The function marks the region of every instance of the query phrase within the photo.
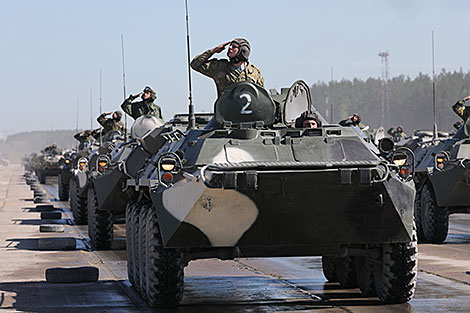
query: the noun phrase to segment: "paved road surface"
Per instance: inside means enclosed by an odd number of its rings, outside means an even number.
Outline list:
[[[54,206],[64,211],[64,219],[49,222],[65,224],[65,233],[39,233],[40,215],[32,201],[32,193],[22,178],[23,171],[19,165],[6,167],[0,166],[0,297],[0,310],[8,312],[216,312],[425,312],[470,312],[470,214],[451,215],[450,235],[444,245],[419,245],[419,270],[417,292],[413,300],[403,305],[382,305],[374,298],[363,298],[358,289],[341,289],[338,284],[327,283],[322,273],[320,257],[298,258],[263,258],[241,259],[233,261],[206,260],[192,261],[185,270],[185,292],[182,306],[177,309],[150,309],[131,287],[127,279],[124,241],[125,225],[115,225],[117,238],[115,242],[116,249],[112,251],[92,251],[88,243],[86,226],[73,226],[68,203],[53,201]],[[50,284],[45,282],[44,271],[51,267],[71,267],[93,265],[100,269],[100,280],[96,283],[64,284]],[[38,251],[37,239],[45,237],[72,237],[78,238],[77,251]],[[48,184],[44,186],[53,200],[57,195],[57,180],[48,179]]]

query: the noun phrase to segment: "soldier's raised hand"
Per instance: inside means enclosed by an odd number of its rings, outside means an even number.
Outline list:
[[[462,100],[466,101],[470,100],[470,96],[467,96]]]
[[[229,41],[230,42],[226,42],[221,44],[216,47],[212,48],[211,51],[213,53],[219,53],[224,50],[226,46],[231,42]]]

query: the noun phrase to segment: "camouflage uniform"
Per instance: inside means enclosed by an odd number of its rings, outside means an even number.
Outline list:
[[[145,100],[133,103],[132,101],[138,97],[138,96],[131,95],[122,103],[121,107],[123,111],[135,119],[143,115],[151,115],[156,117],[160,119],[164,119],[163,118],[160,106],[159,106],[152,101],[145,101]]]
[[[264,87],[264,79],[259,68],[249,62],[244,69],[240,71],[231,63],[225,59],[209,59],[214,54],[209,49],[207,51],[195,57],[191,62],[191,68],[196,71],[213,79],[216,85],[218,96],[222,93],[223,89],[232,84],[237,82],[248,81]]]
[[[461,99],[463,100],[460,100],[456,103],[454,104],[452,108],[456,114],[460,117],[465,121],[467,120],[470,115],[470,110],[463,104],[465,104],[465,100]]]
[[[106,113],[102,113],[97,119],[98,123],[102,126],[103,126],[103,134],[105,134],[112,130],[116,130],[121,131],[124,135],[125,131],[125,127],[123,122],[121,121],[116,121],[112,118],[106,118]]]
[[[87,140],[89,141],[93,141],[93,137],[91,136],[91,132],[89,131],[83,131],[76,133],[74,136],[74,138],[80,142],[80,143]]]

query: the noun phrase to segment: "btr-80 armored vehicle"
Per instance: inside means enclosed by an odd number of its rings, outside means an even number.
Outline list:
[[[183,294],[184,268],[191,260],[207,258],[230,259],[248,257],[323,256],[324,273],[329,280],[337,280],[344,286],[358,285],[364,294],[377,295],[382,302],[397,303],[408,301],[414,294],[417,272],[417,244],[413,218],[414,184],[412,180],[414,157],[408,148],[395,149],[393,141],[385,137],[377,146],[366,141],[354,128],[325,124],[319,128],[294,128],[294,122],[304,111],[312,111],[310,90],[304,82],[298,80],[287,92],[270,94],[261,87],[248,82],[236,83],[226,88],[215,103],[213,120],[203,129],[190,129],[183,133],[175,128],[159,135],[166,141],[135,179],[127,180],[127,188],[135,190],[126,210],[128,277],[133,285],[151,306],[170,306],[179,304]]]
[[[419,240],[424,242],[441,243],[446,239],[448,232],[449,214],[458,213],[470,213],[470,140],[469,136],[470,126],[468,121],[461,125],[455,134],[450,134],[446,132],[438,132],[436,137],[432,131],[417,131],[413,139],[408,141],[404,144],[415,152],[416,160],[416,168],[415,181],[417,194],[415,204],[415,217]]]
[[[113,241],[113,222],[116,217],[125,215],[126,207],[130,198],[129,194],[134,191],[123,192],[127,179],[132,179],[136,177],[147,161],[149,157],[157,153],[160,147],[166,142],[159,134],[166,133],[175,128],[186,130],[188,123],[188,114],[176,114],[170,121],[165,124],[160,120],[152,116],[142,116],[137,119],[131,128],[131,140],[118,144],[109,155],[100,155],[97,160],[97,166],[90,176],[90,183],[88,189],[88,231],[91,242],[95,249],[110,249]],[[197,127],[202,128],[211,120],[212,114],[197,113],[196,118]]]
[[[69,191],[70,179],[72,175],[73,164],[72,162],[76,155],[76,150],[69,150],[65,152],[64,151],[63,155],[59,161],[58,184],[58,195],[60,201],[69,201]]]
[[[34,169],[40,183],[45,185],[47,176],[57,176],[59,171],[59,161],[62,156],[62,151],[54,144],[49,146],[48,146],[42,150],[40,155],[38,156],[36,164]]]
[[[74,167],[70,181],[70,203],[75,223],[79,225],[87,224],[88,220],[87,207],[87,203],[88,191],[90,179],[90,175],[95,169],[99,167],[98,158],[102,155],[108,155],[114,148],[118,144],[124,140],[124,136],[119,130],[112,130],[103,136],[100,141],[96,141],[91,145],[89,149],[83,149],[83,153],[90,151],[88,155],[84,156],[81,152],[76,158],[76,162],[74,162]]]

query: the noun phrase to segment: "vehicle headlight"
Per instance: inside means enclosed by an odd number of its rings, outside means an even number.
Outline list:
[[[162,159],[160,163],[161,170],[169,172],[174,170],[176,166],[176,161],[173,159]]]
[[[435,168],[438,170],[443,170],[445,166],[445,165],[449,160],[450,159],[448,153],[443,151],[444,152],[440,152],[435,155]]]
[[[177,175],[181,172],[183,162],[180,154],[172,152],[168,152],[160,156],[157,162],[157,167],[158,175],[160,180],[160,184],[161,184],[167,187],[169,184],[173,183],[176,178],[175,175]]]
[[[406,163],[407,159],[405,158],[401,158],[403,159],[395,159],[394,158],[393,163],[398,166],[402,166]]]
[[[65,163],[68,164],[72,161],[69,159],[65,159]]]
[[[78,168],[80,171],[84,171],[87,166],[88,162],[88,160],[84,158],[80,158],[82,159],[79,159],[78,164]]]
[[[394,165],[398,167],[398,176],[406,181],[413,179],[414,171],[414,160],[415,162],[414,153],[409,148],[403,147],[398,147],[394,152],[391,159]]]

